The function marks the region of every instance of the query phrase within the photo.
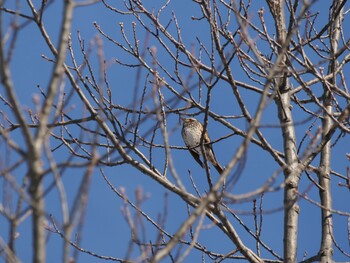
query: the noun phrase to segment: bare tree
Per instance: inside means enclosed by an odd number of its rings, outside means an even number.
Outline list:
[[[329,2],[286,0],[247,1],[239,0],[192,1],[187,3],[131,0],[121,1],[94,0],[76,1],[11,1],[0,0],[0,17],[1,125],[1,166],[2,198],[0,206],[1,224],[6,225],[0,236],[1,255],[7,263],[25,261],[21,245],[24,229],[31,229],[32,262],[46,262],[49,254],[55,254],[48,244],[60,242],[62,262],[76,262],[83,254],[91,258],[122,262],[181,262],[187,259],[217,262],[236,259],[252,262],[328,262],[349,260],[348,246],[350,229],[347,222],[350,214],[344,200],[350,186],[346,160],[349,147],[349,126],[350,96],[347,88],[350,54],[350,37],[347,29],[349,7],[346,0]],[[85,224],[94,219],[88,213],[93,198],[91,181],[95,178],[103,179],[103,188],[121,203],[121,209],[110,204],[107,216],[118,212],[130,230],[130,234],[114,237],[127,246],[126,251],[116,250],[114,255],[105,255],[94,248],[98,244],[112,241],[84,238]],[[203,123],[202,138],[195,149],[188,149],[181,140],[181,127],[185,118],[194,118]],[[43,46],[41,62],[28,64],[29,79],[38,86],[34,88],[19,84],[24,51],[36,45]],[[209,146],[214,148],[224,172],[217,174],[212,165],[213,157],[197,155]],[[84,19],[90,12],[103,15],[103,19],[87,23]],[[149,182],[154,192],[150,197],[136,180]],[[124,184],[116,181],[116,177],[135,188],[135,196],[130,195]],[[320,219],[318,223],[304,216],[308,209]],[[300,230],[300,224],[317,228],[316,233]],[[32,72],[43,72],[44,79],[31,79]],[[202,167],[192,160],[186,150],[197,151],[196,160]],[[94,31],[94,37],[88,38],[83,31]],[[20,39],[29,32],[36,37]],[[25,97],[21,93],[31,94],[32,101]],[[220,244],[210,245],[215,238]],[[205,233],[209,229],[210,239]]]

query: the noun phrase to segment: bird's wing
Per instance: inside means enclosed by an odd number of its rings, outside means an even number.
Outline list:
[[[207,132],[205,132],[205,134],[203,136],[203,142],[205,146],[206,144],[209,148],[210,149],[212,150],[212,146],[211,141],[209,137]]]
[[[212,146],[211,141],[209,137],[207,132],[205,132],[203,139],[204,145],[207,145],[210,150],[212,154],[215,162],[214,164],[217,163],[217,160]],[[208,159],[208,156],[207,157]]]
[[[189,150],[190,152],[193,157],[201,167],[204,167],[202,161],[200,159],[198,152],[194,151],[196,150],[190,149]]]

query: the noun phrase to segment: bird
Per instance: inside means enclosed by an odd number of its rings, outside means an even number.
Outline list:
[[[218,172],[220,174],[222,174],[224,170],[219,163],[216,158],[212,146],[211,141],[206,130],[203,134],[204,127],[200,122],[193,118],[186,118],[183,122],[182,133],[182,137],[186,146],[193,157],[202,168],[204,168],[204,165],[200,158],[200,156],[207,159],[214,167]],[[202,137],[203,135],[203,148],[205,152],[205,157],[203,157],[202,148],[200,144]]]

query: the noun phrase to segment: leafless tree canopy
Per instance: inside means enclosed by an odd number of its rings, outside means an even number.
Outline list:
[[[1,146],[0,165],[1,196],[0,211],[0,257],[8,262],[35,262],[95,262],[100,261],[139,262],[221,262],[236,259],[252,262],[321,262],[350,261],[349,180],[348,164],[350,148],[349,131],[350,94],[347,87],[350,71],[349,5],[346,0],[328,1],[268,0],[264,1],[238,0],[147,1],[143,0],[68,0],[62,1],[0,0],[0,74],[1,78],[0,139]],[[191,156],[181,138],[181,128],[185,118],[194,118],[201,122],[211,138],[210,142],[224,171],[219,175],[204,155],[201,168]],[[98,229],[116,234],[98,236]],[[114,249],[102,250],[112,243]]]

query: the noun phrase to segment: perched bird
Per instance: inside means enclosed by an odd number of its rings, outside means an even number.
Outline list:
[[[186,118],[183,123],[182,132],[182,136],[185,143],[194,159],[198,162],[200,166],[204,168],[204,163],[200,160],[200,156],[203,156],[202,149],[200,145],[202,136],[203,136],[203,148],[208,162],[212,163],[212,164],[218,172],[221,175],[224,169],[220,165],[216,159],[212,146],[210,139],[207,132],[203,133],[203,126],[200,122],[193,118]]]

